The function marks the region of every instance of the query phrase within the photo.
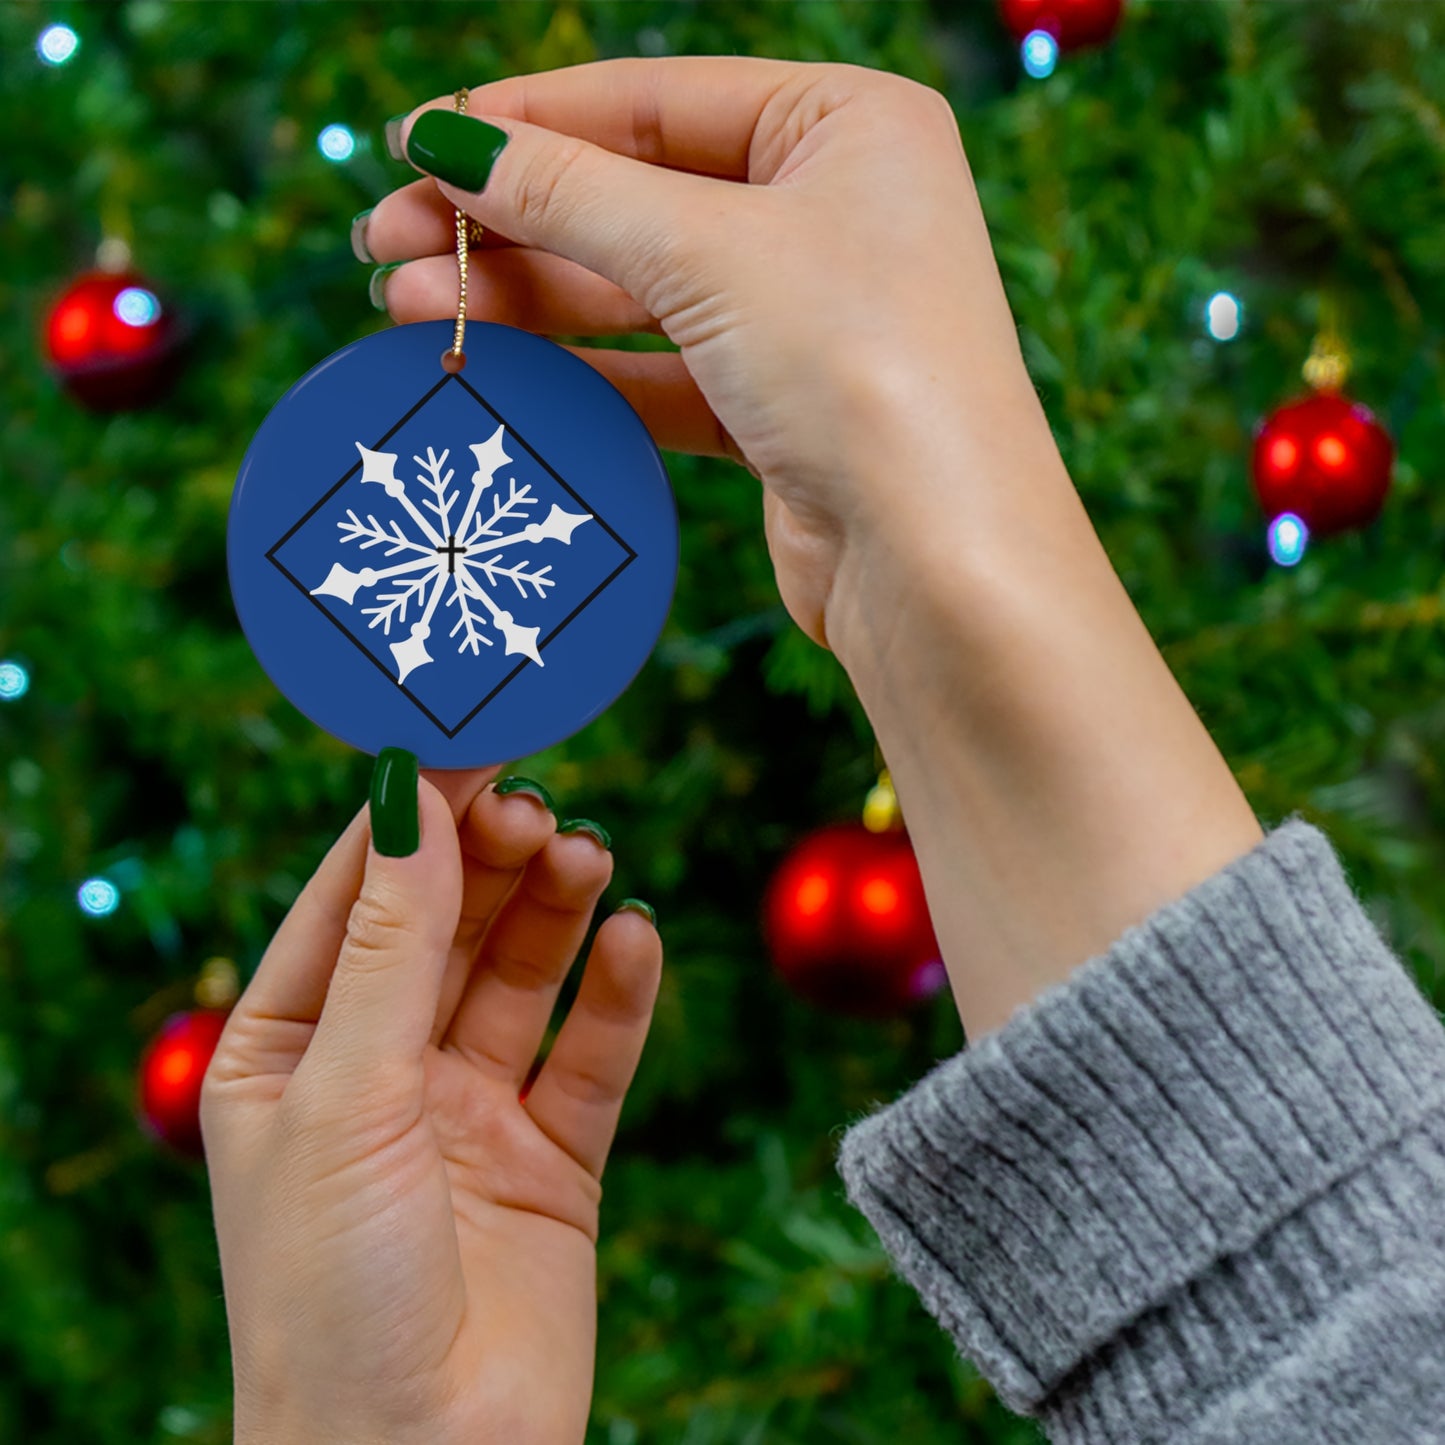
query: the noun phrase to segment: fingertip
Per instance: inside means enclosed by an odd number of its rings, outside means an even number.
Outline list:
[[[460,826],[463,850],[476,862],[486,867],[512,870],[523,866],[547,845],[555,833],[557,822],[555,814],[540,797],[529,791],[498,792],[493,785],[481,788],[472,800]]]
[[[657,918],[655,909],[641,898],[627,897],[619,904],[616,911],[620,913],[633,913],[644,918],[655,931]]]
[[[597,941],[612,973],[620,970],[636,980],[649,981],[654,989],[662,973],[664,952],[660,935],[652,918],[635,908],[620,906],[598,928]]]
[[[420,777],[438,790],[446,799],[454,817],[459,823],[468,813],[477,798],[501,771],[500,764],[485,768],[468,770],[420,770]]]

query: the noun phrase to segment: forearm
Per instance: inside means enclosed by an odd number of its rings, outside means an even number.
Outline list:
[[[1262,833],[1229,768],[1173,677],[1104,553],[1031,396],[1005,399],[989,438],[943,437],[916,427],[902,447],[880,444],[871,463],[897,476],[943,479],[922,484],[928,505],[893,508],[871,519],[865,539],[846,548],[828,617],[829,641],[850,673],[888,762],[917,854],[939,942],[967,1034],[976,1039],[1147,916],[1255,845]]]

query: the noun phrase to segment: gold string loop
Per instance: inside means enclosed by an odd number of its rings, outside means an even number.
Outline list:
[[[463,349],[467,312],[469,242],[480,243],[483,233],[482,226],[459,209],[455,211],[456,246],[459,280],[459,300],[452,347],[442,354],[441,363],[444,370],[451,374],[458,374],[465,367],[466,359]],[[469,97],[469,89],[461,88],[454,93],[454,108],[459,113],[466,114]]]

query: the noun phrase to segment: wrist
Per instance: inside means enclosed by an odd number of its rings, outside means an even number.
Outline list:
[[[915,407],[879,391],[875,376],[873,389],[855,408],[861,424],[849,448],[852,495],[858,499],[844,536],[824,618],[828,644],[862,692],[881,668],[880,682],[891,681],[913,651],[930,645],[986,654],[1000,639],[994,609],[1016,588],[1029,585],[1036,568],[1083,561],[1109,567],[1057,448],[1035,392],[1003,378],[990,393],[961,404],[962,384],[923,390]],[[952,414],[952,426],[938,423]]]
[[[926,495],[945,495],[954,475],[957,501],[884,514],[843,553],[827,612],[828,641],[849,672],[890,768],[919,862],[943,956],[968,1035],[985,1033],[1162,905],[1179,897],[1259,841],[1260,828],[1225,762],[1165,663],[1107,558],[1051,442],[1015,431],[1008,446],[960,443],[972,470],[935,473]]]

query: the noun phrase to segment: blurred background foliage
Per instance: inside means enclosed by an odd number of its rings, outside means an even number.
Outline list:
[[[230,1440],[226,1324],[203,1168],[160,1150],[135,1125],[134,1070],[141,1048],[214,953],[252,969],[290,899],[365,794],[371,762],[320,733],[278,696],[255,663],[233,617],[223,564],[227,503],[246,443],[271,404],[322,356],[380,325],[346,238],[351,216],[412,175],[385,157],[382,121],[456,85],[611,55],[734,52],[885,67],[939,87],[953,100],[1032,370],[1081,493],[1134,600],[1267,824],[1300,810],[1336,840],[1374,915],[1438,1000],[1445,988],[1442,588],[1445,258],[1445,7],[1422,4],[1135,0],[1115,42],[1030,82],[987,0],[680,3],[9,3],[0,8],[0,653],[30,668],[32,689],[0,715],[0,1438],[41,1445]],[[766,878],[790,843],[818,823],[855,814],[877,766],[870,731],[841,671],[781,611],[761,535],[758,484],[729,464],[668,456],[684,530],[677,601],[652,660],[623,699],[584,732],[516,768],[546,781],[567,813],[603,819],[617,840],[612,902],[635,893],[656,903],[670,959],[655,1028],[607,1180],[595,1445],[1031,1441],[890,1272],[869,1227],[847,1206],[831,1160],[840,1128],[962,1044],[946,998],[904,1021],[835,1020],[787,996],[768,971],[756,917]],[[1338,306],[1355,360],[1351,392],[1376,408],[1400,447],[1393,495],[1376,527],[1313,547],[1297,569],[1272,567],[1246,473],[1253,424],[1291,394],[1325,303]],[[43,366],[38,332],[48,305],[113,235],[195,328],[188,369],[154,409],[98,418],[71,402]],[[1222,287],[1245,301],[1245,333],[1225,346],[1205,338],[1204,301]],[[74,906],[77,883],[100,872],[124,891],[111,918],[88,919]],[[58,20],[81,35],[71,64],[42,67],[35,37]],[[331,165],[315,138],[331,122],[354,128],[357,153]],[[907,237],[878,266],[907,265]]]

